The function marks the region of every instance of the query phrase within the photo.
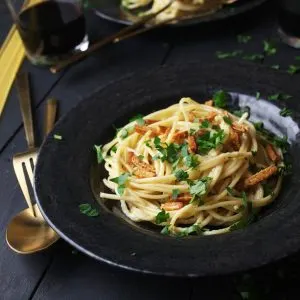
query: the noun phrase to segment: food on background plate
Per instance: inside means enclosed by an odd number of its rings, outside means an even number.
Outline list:
[[[212,235],[229,232],[246,226],[254,220],[260,209],[272,203],[280,191],[284,169],[283,150],[287,144],[286,139],[273,136],[264,129],[261,123],[251,123],[248,119],[248,112],[235,112],[239,117],[224,109],[229,94],[219,90],[212,99],[200,104],[189,98],[183,98],[176,104],[145,116],[139,115],[130,120],[128,124],[118,130],[115,138],[102,147],[97,147],[98,163],[104,161],[108,176],[102,181],[113,193],[101,192],[100,198],[119,201],[124,214],[134,222],[150,222],[162,227],[162,233],[177,236],[196,234]]]
[[[177,17],[181,17],[188,16],[195,14],[198,16],[211,14],[221,9],[225,4],[231,4],[239,0],[176,0],[166,10],[159,14],[156,18],[156,22],[164,21],[170,19]],[[139,17],[154,13],[158,11],[163,8],[170,3],[170,0],[122,0],[121,5],[122,9]]]

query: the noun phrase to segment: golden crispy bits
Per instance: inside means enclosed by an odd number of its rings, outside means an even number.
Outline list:
[[[278,169],[276,166],[272,165],[262,170],[246,179],[245,179],[244,183],[245,187],[250,187],[255,185],[262,181],[267,179],[276,173]]]
[[[128,162],[133,168],[133,174],[139,178],[144,178],[155,177],[156,175],[155,168],[147,163],[142,161],[135,155],[131,152],[128,152]]]
[[[183,143],[184,140],[187,136],[187,132],[185,131],[176,131],[173,136],[172,138],[172,142],[175,142],[179,144]]]
[[[161,209],[163,209],[167,211],[170,211],[177,210],[183,207],[183,202],[175,201],[169,201],[171,202],[167,202],[163,204],[161,204]]]
[[[213,100],[209,100],[204,103],[204,104],[209,106],[213,106]]]
[[[150,137],[153,137],[158,136],[165,133],[167,131],[168,127],[162,126],[158,126],[158,128],[153,128],[148,126],[142,125],[135,125],[135,132],[136,132],[141,135],[143,135],[147,133],[149,131],[151,131]]]
[[[230,144],[235,151],[236,149],[236,151],[240,149],[241,145],[241,143],[239,134],[235,131],[231,129],[230,132],[230,137],[229,135],[230,140]]]
[[[272,162],[278,162],[280,159],[280,157],[274,148],[271,144],[267,144],[266,149],[267,154],[269,158]]]
[[[190,202],[192,198],[191,194],[187,193],[182,193],[184,194],[180,194],[177,198],[176,200],[180,202],[185,202],[183,203]]]
[[[190,153],[196,153],[197,149],[197,146],[196,141],[194,136],[188,136],[187,143],[188,141],[188,149]]]
[[[233,130],[234,130],[240,133],[244,133],[248,131],[248,127],[246,125],[237,123],[238,122],[234,122],[232,125]]]
[[[205,119],[211,122],[214,120],[217,115],[217,113],[215,112],[209,112],[209,113]]]
[[[155,123],[159,121],[156,120],[148,119],[144,119],[146,125],[150,125]]]

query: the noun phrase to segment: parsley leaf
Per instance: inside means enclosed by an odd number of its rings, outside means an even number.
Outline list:
[[[255,61],[261,60],[265,57],[261,54],[254,54],[250,55],[246,55],[242,57],[244,60]]]
[[[95,217],[99,216],[99,214],[98,210],[92,207],[91,204],[86,203],[84,204],[80,204],[79,207],[81,213],[86,215],[90,217]]]
[[[157,224],[161,224],[162,223],[167,222],[170,216],[170,214],[165,212],[165,210],[163,210],[157,214],[155,219],[155,223]]]
[[[114,183],[118,184],[118,186],[117,190],[119,194],[119,195],[123,195],[125,188],[125,183],[127,182],[128,178],[131,175],[128,173],[124,173],[122,174],[118,177],[110,179],[110,181],[114,182]]]
[[[152,146],[150,144],[151,140],[147,140],[144,142],[147,147],[151,149],[152,149]]]
[[[238,35],[237,37],[237,41],[240,43],[246,44],[247,43],[252,39],[252,36],[248,35]]]
[[[279,112],[280,116],[287,117],[292,115],[292,111],[291,110],[287,108],[283,108],[280,112],[280,114]]]
[[[292,174],[292,164],[289,162],[285,162],[284,165],[279,167],[279,173],[284,176],[286,176]]]
[[[286,136],[282,137],[283,138],[279,137],[277,137],[277,136],[273,138],[273,141],[272,141],[275,146],[282,149],[283,152],[287,152],[286,151],[289,146],[288,140]]]
[[[300,70],[300,66],[293,65],[289,65],[287,72],[292,75],[293,75],[299,72]]]
[[[143,125],[145,124],[145,120],[143,119],[143,115],[141,114],[137,114],[137,115],[133,117],[128,121],[131,122],[136,121],[138,125],[142,126]]]
[[[183,181],[187,179],[188,179],[189,176],[188,173],[183,170],[180,169],[176,171],[174,175],[175,175],[176,179],[179,181]]]
[[[239,50],[235,50],[237,51],[227,52],[218,51],[217,50],[216,55],[218,59],[223,59],[236,57],[243,53],[243,51]]]
[[[190,193],[192,196],[190,203],[196,203],[199,205],[203,204],[202,201],[201,197],[207,194],[208,183],[213,179],[209,177],[204,177],[204,178],[194,181],[190,187]]]
[[[54,137],[53,135],[54,139],[58,140],[62,140],[62,136],[57,134],[54,134]]]
[[[111,149],[110,151],[116,153],[117,149],[116,145],[114,145]]]
[[[144,155],[139,155],[138,158],[141,162],[144,158]]]
[[[162,145],[159,137],[155,137],[154,139],[154,143],[155,147],[159,152],[160,154],[158,158],[162,160],[163,161],[167,161],[172,164],[178,160],[179,155],[178,151],[180,147],[179,145],[173,143],[169,144],[163,143]]]
[[[256,130],[261,131],[264,127],[264,123],[262,122],[257,122],[252,124],[254,125],[254,126]]]
[[[232,188],[228,186],[229,187],[226,187],[227,192],[229,195],[234,197],[234,193]]]
[[[268,100],[274,101],[275,100],[279,100],[280,98],[280,93],[278,93],[268,96]]]
[[[211,149],[214,149],[218,147],[223,141],[225,137],[225,134],[223,130],[218,130],[220,131],[213,132],[213,131],[205,133],[205,134],[200,137],[198,137],[196,141],[197,143],[199,152],[203,154],[207,154]]]
[[[256,92],[256,95],[255,96],[258,101],[261,95],[261,93],[260,92]]]
[[[98,164],[102,163],[102,162],[104,159],[102,151],[102,147],[101,145],[97,146],[99,145],[94,145],[94,148],[96,152],[97,158],[97,162]]]
[[[181,153],[182,157],[185,157],[189,155],[188,149],[188,145],[186,144],[184,144],[181,149]]]
[[[225,108],[227,106],[227,102],[231,100],[231,95],[222,90],[219,91],[217,91],[213,96],[214,105],[217,107],[221,108]]]
[[[126,139],[124,138],[128,137],[129,133],[128,129],[124,128],[125,129],[122,129],[120,136],[122,139]]]
[[[169,225],[165,226],[161,231],[161,234],[166,235],[170,235]]]
[[[270,56],[276,54],[277,50],[272,42],[271,42],[264,40],[263,43],[264,47],[264,51],[266,55]]]
[[[271,68],[277,70],[281,69],[280,68],[280,66],[278,65],[272,65]]]
[[[205,120],[201,123],[200,128],[209,128],[211,124],[208,120]]]
[[[184,158],[185,165],[189,168],[196,168],[199,164],[199,162],[196,156],[194,155],[189,155]]]
[[[175,200],[176,200],[179,194],[180,194],[180,190],[178,189],[173,189],[172,192],[172,199]]]
[[[225,122],[226,123],[229,125],[232,125],[232,121],[230,117],[226,116],[224,116],[223,119]]]
[[[175,235],[178,237],[188,236],[194,233],[199,234],[201,232],[201,228],[196,224],[194,224],[190,226],[185,228],[183,228]]]
[[[247,196],[245,192],[243,190],[242,195],[242,199],[243,207],[246,208],[247,208],[248,202]]]

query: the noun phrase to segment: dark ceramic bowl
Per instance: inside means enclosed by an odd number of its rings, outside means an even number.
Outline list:
[[[240,0],[233,4],[228,5],[223,8],[215,13],[206,16],[196,17],[192,19],[179,22],[169,26],[176,27],[186,26],[222,20],[244,13],[253,9],[259,6],[268,0]],[[95,10],[96,14],[102,18],[112,22],[127,25],[129,25],[133,22],[126,20],[121,11],[120,6],[121,0],[102,0],[100,5],[98,1],[92,0],[90,1],[91,7]]]
[[[300,88],[290,75],[251,63],[240,63],[228,61],[214,64],[197,63],[157,68],[147,73],[139,74],[117,81],[98,91],[82,102],[59,121],[42,146],[38,159],[35,175],[35,191],[36,199],[44,217],[60,236],[79,250],[97,259],[119,267],[146,273],[161,274],[171,276],[202,276],[231,273],[261,266],[284,257],[300,249],[300,236],[298,230],[300,225],[299,164],[299,120],[300,104],[294,97],[279,103],[256,99],[254,95],[260,90],[262,99],[266,99],[268,95],[280,92],[292,95],[300,95]],[[139,224],[133,224],[111,211],[111,207],[98,198],[101,179],[105,175],[101,169],[96,181],[90,179],[94,156],[93,145],[106,143],[114,134],[113,124],[117,127],[124,125],[130,117],[139,113],[146,114],[174,103],[184,96],[190,96],[201,102],[208,98],[216,90],[221,88],[233,93],[233,106],[250,106],[252,121],[264,121],[266,128],[279,135],[287,135],[291,144],[290,155],[293,162],[293,175],[285,179],[282,190],[277,200],[261,213],[259,220],[246,228],[222,235],[179,238],[164,236],[152,228]],[[97,205],[99,199],[100,216],[92,219],[80,213],[78,206],[83,203]],[[279,115],[280,108],[285,106],[293,110],[293,116],[285,118]],[[54,134],[62,135],[62,140],[53,139]]]

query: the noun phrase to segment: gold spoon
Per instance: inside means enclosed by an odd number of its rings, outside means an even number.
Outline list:
[[[32,209],[28,208],[22,211],[14,217],[10,221],[6,231],[6,239],[7,243],[11,249],[20,254],[29,254],[44,250],[56,242],[59,238],[58,234],[47,224],[40,212],[36,203],[33,207],[36,217],[32,213]],[[46,114],[45,133],[48,133],[54,125],[57,106],[57,102],[53,99],[48,99],[46,107]]]

